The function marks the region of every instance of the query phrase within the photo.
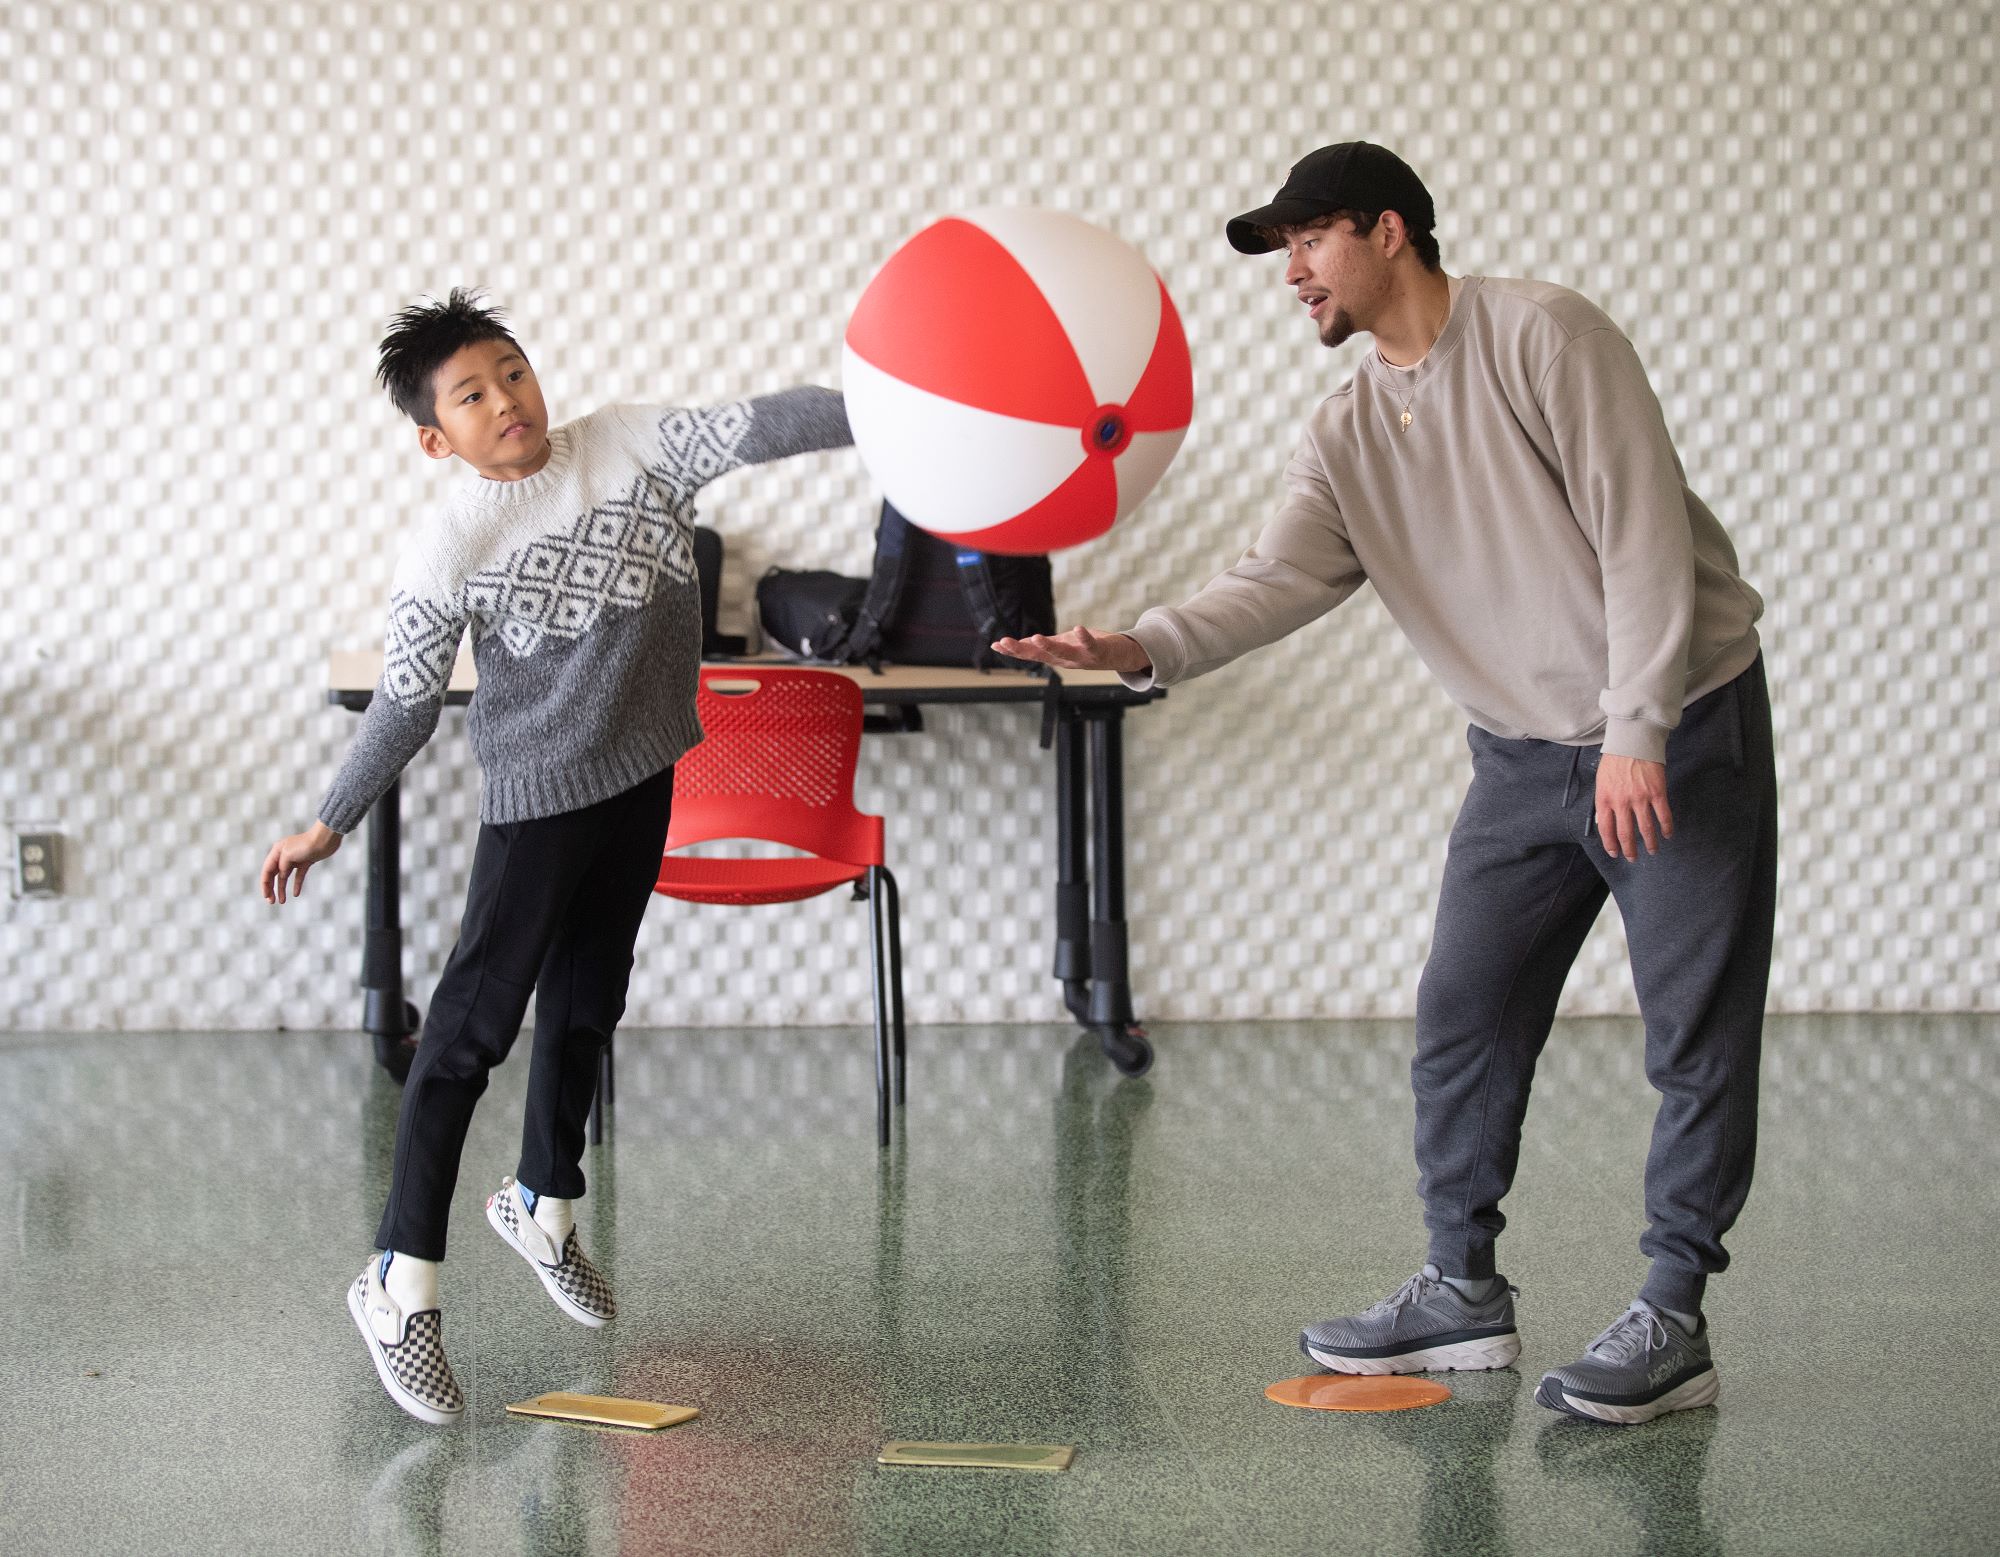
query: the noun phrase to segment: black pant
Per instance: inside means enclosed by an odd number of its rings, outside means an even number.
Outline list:
[[[1631,862],[1606,854],[1593,825],[1598,750],[1470,732],[1475,774],[1451,838],[1431,953],[1420,985],[1415,1062],[1416,1148],[1432,1260],[1448,1275],[1491,1276],[1502,1200],[1513,1180],[1533,1070],[1551,1026],[1563,983],[1608,892],[1623,915],[1645,1032],[1647,1077],[1661,1094],[1645,1176],[1646,1230],[1640,1247],[1653,1263],[1641,1296],[1681,1312],[1698,1309],[1707,1277],[1727,1266],[1721,1239],[1744,1205],[1753,1170],[1762,1021],[1772,948],[1777,837],[1770,713],[1761,656],[1741,676],[1688,705],[1667,746],[1667,783],[1675,836]]]
[[[491,1069],[505,1058],[520,1031],[531,993],[536,1013],[518,1181],[534,1192],[573,1200],[585,1192],[581,1160],[600,1057],[624,1009],[636,937],[658,874],[673,796],[672,768],[619,795],[574,812],[519,823],[483,825],[479,831],[460,934],[434,994],[404,1088],[389,1198],[377,1233],[377,1245],[428,1260],[444,1258],[448,1216],[466,1131]]]

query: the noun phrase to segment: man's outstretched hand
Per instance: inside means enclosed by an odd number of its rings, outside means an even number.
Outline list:
[[[1035,634],[1023,639],[1004,637],[992,643],[995,650],[1010,657],[1045,664],[1062,669],[1108,670],[1135,675],[1150,670],[1150,659],[1136,640],[1124,633],[1097,634],[1082,626],[1058,635]]]

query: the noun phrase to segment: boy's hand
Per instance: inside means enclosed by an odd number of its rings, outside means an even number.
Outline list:
[[[306,874],[310,867],[334,854],[342,843],[342,836],[316,820],[307,831],[287,837],[274,844],[266,858],[262,871],[262,891],[266,902],[281,904],[286,901],[288,880],[292,897],[301,895]]]
[[[1106,670],[1138,674],[1150,669],[1150,659],[1134,638],[1122,633],[1100,635],[1083,626],[1061,635],[1033,635],[1023,640],[1004,636],[991,646],[999,652],[1014,658],[1043,663],[1060,668]]]

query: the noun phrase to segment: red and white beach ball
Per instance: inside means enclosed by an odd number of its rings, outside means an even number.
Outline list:
[[[1179,448],[1192,415],[1191,366],[1183,329],[1165,286],[1136,249],[1091,223],[1050,210],[987,209],[943,219],[917,233],[885,263],[855,306],[844,341],[843,389],[855,442],[884,495],[910,521],[955,544],[1004,554],[1032,554],[1073,546],[1101,535],[1144,500]]]

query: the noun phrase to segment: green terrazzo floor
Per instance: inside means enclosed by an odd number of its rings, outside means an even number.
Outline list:
[[[1312,1370],[1295,1348],[1300,1325],[1384,1297],[1421,1261],[1404,1022],[1164,1028],[1151,1077],[1123,1082],[1086,1041],[1059,1027],[916,1029],[900,1144],[875,1151],[868,1039],[863,1031],[635,1032],[622,1035],[612,1138],[588,1154],[582,1235],[619,1286],[621,1318],[601,1333],[565,1321],[479,1211],[513,1161],[525,1064],[498,1071],[469,1141],[444,1274],[445,1339],[469,1403],[460,1426],[435,1430],[405,1418],[383,1396],[342,1301],[380,1212],[398,1095],[356,1034],[0,1037],[1,1274],[0,1552],[1431,1553],[1973,1553],[2000,1549],[2000,1475],[1991,1420],[2000,1367],[1989,1293],[2000,1289],[2000,1020],[1816,1017],[1771,1022],[1757,1187],[1709,1298],[1722,1402],[1630,1430],[1580,1424],[1534,1405],[1540,1371],[1571,1359],[1636,1291],[1641,1170],[1651,1109],[1636,1022],[1564,1022],[1544,1057],[1500,1263],[1522,1292],[1520,1370],[1448,1377],[1454,1399],[1411,1414],[1360,1416],[1290,1410],[1262,1398],[1266,1383]],[[503,1403],[559,1388],[699,1405],[699,1421],[643,1437],[508,1418]],[[1076,1464],[1062,1475],[877,1467],[889,1439],[1074,1443]]]

